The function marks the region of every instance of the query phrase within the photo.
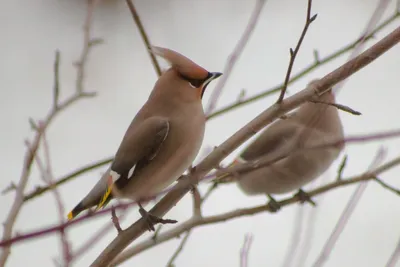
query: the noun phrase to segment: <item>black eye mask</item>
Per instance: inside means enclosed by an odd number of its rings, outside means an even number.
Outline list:
[[[208,73],[206,77],[203,79],[193,79],[185,76],[181,74],[182,79],[187,80],[185,81],[189,82],[192,87],[199,88],[203,85],[205,81],[211,77],[213,75],[210,73]]]

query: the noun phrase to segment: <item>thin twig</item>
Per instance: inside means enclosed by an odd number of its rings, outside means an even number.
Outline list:
[[[257,0],[252,13],[250,17],[246,27],[235,47],[229,56],[223,70],[223,76],[219,78],[217,83],[211,94],[210,99],[207,106],[205,110],[205,114],[209,114],[215,109],[217,102],[230,75],[248,42],[256,26],[262,10],[266,0]]]
[[[251,246],[253,239],[253,235],[249,233],[245,235],[244,241],[242,247],[240,251],[240,267],[247,267],[248,265],[248,258]]]
[[[83,27],[83,45],[80,57],[78,61],[74,64],[77,68],[77,75],[75,87],[76,87],[77,93],[83,93],[84,89],[84,82],[86,70],[86,64],[92,47],[103,42],[101,38],[91,38],[91,23],[92,25],[94,11],[97,5],[100,0],[87,0],[88,3],[84,26]]]
[[[213,182],[212,185],[210,185],[203,197],[202,200],[202,204],[210,197],[211,193],[215,191],[215,189],[217,189],[219,183],[215,182]]]
[[[397,263],[399,261],[400,257],[400,237],[399,240],[395,248],[386,265],[384,266],[389,267],[394,267],[398,266]],[[398,4],[400,2],[399,0]]]
[[[115,228],[114,224],[111,222],[107,222],[104,226],[95,233],[74,252],[72,252],[72,261],[76,261],[89,250],[89,249],[94,247],[94,244],[97,244],[102,238],[106,236],[106,233]],[[119,215],[119,221],[123,220],[125,217],[127,213],[123,211],[123,213]]]
[[[72,179],[77,177],[90,171],[103,166],[113,161],[113,157],[109,157],[104,159],[103,159],[93,163],[88,164],[75,170],[70,173],[65,175],[58,179],[56,179],[53,186],[57,186],[56,187],[65,183],[72,180]],[[47,186],[36,186],[36,188],[32,191],[24,196],[24,202],[28,201],[41,195],[49,191],[51,187]]]
[[[334,60],[344,54],[350,51],[361,42],[363,41],[363,39],[357,38],[356,40],[343,47],[336,51],[330,54],[325,57],[313,62],[293,76],[289,81],[288,84],[289,85],[297,81],[319,67],[328,63]],[[211,114],[207,115],[207,120],[215,118],[235,109],[251,103],[255,101],[260,100],[270,95],[281,91],[284,85],[280,84],[253,96],[243,100],[235,102],[217,110]],[[400,12],[396,11],[393,15],[383,22],[373,31],[364,39],[366,40],[371,40],[374,36],[400,17]]]
[[[195,186],[194,186],[192,191],[193,205],[193,216],[202,216],[201,210],[202,200],[200,193],[197,187]]]
[[[290,47],[290,59],[283,86],[279,97],[277,101],[277,103],[281,103],[283,101],[287,88],[290,78],[291,73],[294,63],[295,60],[301,46],[303,40],[311,23],[317,18],[317,14],[316,14],[311,17],[311,14],[312,0],[308,0],[307,12],[306,17],[306,21],[300,37],[294,50]]]
[[[116,214],[114,206],[112,206],[111,212],[112,218],[112,222],[116,229],[119,235],[122,231],[123,231],[120,225],[119,220]]]
[[[306,229],[302,229],[303,237],[303,241],[300,245],[300,250],[298,253],[298,259],[294,262],[296,262],[296,267],[302,267],[304,266],[312,245],[313,238],[315,231],[318,213],[320,209],[313,207],[309,210],[309,215],[304,224]],[[321,186],[328,183],[330,177],[326,172],[322,177],[312,182],[312,185]],[[318,197],[318,203],[321,208],[323,201],[327,194],[323,194]]]
[[[383,187],[388,190],[394,193],[399,196],[400,196],[400,190],[393,187],[383,181],[377,177],[376,176],[374,180],[378,183]]]
[[[359,55],[362,50],[363,50],[368,37],[374,30],[375,25],[378,23],[384,12],[387,8],[390,1],[391,0],[380,0],[377,5],[363,32],[360,37],[360,41],[354,48],[348,59],[349,60],[353,59],[355,56]],[[336,96],[339,94],[344,85],[347,81],[342,81],[341,83],[337,84],[333,90]]]
[[[180,244],[168,262],[166,266],[168,267],[172,267],[176,265],[173,264],[183,249],[188,239],[191,232],[189,230],[181,241]]]
[[[62,199],[58,189],[53,186],[53,175],[51,165],[50,156],[47,139],[44,131],[42,135],[42,140],[44,151],[44,156],[46,164],[44,165],[41,160],[39,156],[36,156],[35,159],[37,164],[43,180],[51,187],[51,191],[53,194],[56,201],[57,208],[59,220],[61,224],[65,222],[64,217],[65,211]],[[64,262],[63,266],[66,267],[70,266],[71,260],[70,245],[64,228],[59,230],[60,235],[61,245],[63,249],[63,258]],[[29,142],[27,140],[27,146],[30,146]]]
[[[337,180],[341,180],[343,175],[344,170],[346,166],[348,157],[349,156],[345,155],[342,160],[340,165],[339,166],[337,173],[336,181]]]
[[[368,183],[367,182],[359,183],[356,189],[345,208],[342,214],[330,236],[326,242],[313,266],[314,267],[319,267],[323,266],[326,262],[336,243],[348,222],[364,192]],[[376,155],[374,159],[370,165],[366,173],[367,173],[377,168],[384,158],[385,154],[385,150],[381,148]]]
[[[294,221],[294,225],[293,227],[292,234],[286,254],[284,258],[283,267],[288,267],[292,266],[292,263],[295,257],[297,249],[301,240],[301,237],[303,225],[304,210],[306,206],[304,205],[299,205]]]
[[[59,83],[59,73],[60,57],[60,53],[58,49],[55,54],[56,54],[53,69],[54,73],[54,77],[53,96],[53,109],[57,109],[59,101],[59,92],[60,88]]]
[[[200,218],[191,218],[172,229],[159,234],[157,238],[156,242],[150,238],[137,244],[121,253],[111,264],[113,265],[118,265],[146,250],[152,248],[176,237],[189,230],[193,230],[195,228],[211,224],[220,223],[237,218],[253,215],[271,210],[269,205],[258,206],[249,208],[239,209],[217,215]],[[400,156],[366,173],[365,172],[359,175],[343,179],[339,181],[334,181],[307,192],[307,193],[311,198],[329,191],[343,187],[374,179],[378,175],[383,173],[395,167],[400,165]],[[289,198],[279,201],[279,205],[283,207],[291,204],[298,203],[298,198],[293,196]]]
[[[351,114],[356,115],[361,115],[361,112],[355,110],[347,106],[341,104],[335,103],[325,102],[327,101],[315,100],[316,99],[309,101],[313,103],[318,103],[332,106],[338,109]]]
[[[128,6],[133,18],[142,38],[147,50],[151,60],[153,66],[155,70],[157,75],[160,76],[162,75],[161,69],[157,60],[153,53],[150,52],[151,48],[151,44],[145,30],[140,18],[134,5],[132,1],[130,0],[126,0],[126,2]]]

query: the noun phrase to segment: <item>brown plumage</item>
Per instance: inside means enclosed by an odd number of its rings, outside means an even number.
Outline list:
[[[338,112],[337,108],[324,104],[307,102],[301,106],[294,112],[290,114],[284,119],[280,119],[264,130],[257,139],[246,148],[237,159],[237,161],[250,161],[267,157],[273,159],[280,153],[288,153],[290,155],[268,166],[256,169],[241,175],[237,182],[238,186],[247,194],[251,195],[258,194],[277,194],[286,193],[298,189],[319,176],[324,173],[338,156],[343,148],[343,145],[312,150],[306,150],[300,151],[299,149],[310,147],[336,140],[340,140],[344,138],[343,127]],[[318,100],[333,103],[336,101],[333,93],[330,91],[322,95]]]
[[[214,79],[219,77],[222,73],[211,73],[175,51],[158,47],[152,47],[153,53],[163,57],[171,63],[171,68],[164,72],[155,85],[147,101],[137,114],[128,128],[112,163],[110,167],[91,191],[71,212],[68,216],[70,219],[76,216],[81,211],[97,205],[99,208],[107,204],[112,197],[125,198],[136,200],[151,196],[159,192],[176,180],[190,165],[198,153],[203,140],[205,124],[205,117],[202,106],[201,98],[207,85]],[[112,191],[114,185],[116,190]]]

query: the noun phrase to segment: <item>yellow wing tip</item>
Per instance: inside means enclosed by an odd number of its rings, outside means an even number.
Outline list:
[[[69,212],[67,216],[68,220],[68,221],[73,219],[74,217],[72,212],[73,211]]]
[[[107,189],[101,200],[95,209],[95,211],[99,210],[104,204],[107,200],[112,191],[113,186],[112,182],[111,184],[107,186]]]

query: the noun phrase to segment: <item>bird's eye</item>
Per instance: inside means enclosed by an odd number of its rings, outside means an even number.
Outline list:
[[[183,79],[187,81],[192,88],[200,88],[203,84],[204,83],[204,79],[193,79],[186,77],[182,75],[181,75]]]
[[[189,85],[194,88],[198,88],[203,84],[203,80],[188,79]]]

